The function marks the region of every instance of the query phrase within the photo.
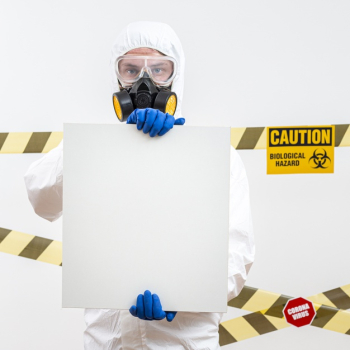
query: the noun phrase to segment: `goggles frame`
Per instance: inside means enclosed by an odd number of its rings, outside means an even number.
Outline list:
[[[123,87],[130,87],[134,83],[143,77],[146,72],[150,79],[158,86],[162,86],[166,87],[170,85],[174,79],[177,73],[177,64],[176,60],[172,57],[168,56],[158,56],[136,55],[122,55],[117,58],[115,62],[115,71],[119,81]],[[147,65],[147,60],[171,61],[173,64],[173,71],[169,78],[165,81],[160,81],[155,78],[152,73],[151,69]],[[144,65],[140,71],[136,78],[127,80],[123,78],[119,71],[119,62],[125,59],[132,60],[144,60]]]

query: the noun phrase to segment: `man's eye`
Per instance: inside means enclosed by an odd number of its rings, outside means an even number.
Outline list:
[[[155,68],[154,70],[153,68],[153,73],[158,74],[162,73],[162,69],[160,68]]]
[[[131,75],[135,75],[137,72],[136,70],[130,69],[126,71],[128,72],[127,73]]]

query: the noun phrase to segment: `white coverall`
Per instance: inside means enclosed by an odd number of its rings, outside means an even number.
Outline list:
[[[220,349],[218,342],[218,327],[223,315],[219,313],[200,313],[178,312],[174,320],[169,323],[164,319],[160,321],[144,321],[132,316],[128,310],[86,309],[85,314],[86,329],[84,333],[85,350],[131,350],[148,349],[152,350],[179,349],[213,350]],[[248,182],[243,164],[236,150],[231,147],[230,206],[229,239],[228,283],[228,301],[238,295],[243,287],[254,258],[254,241],[250,211]],[[183,92],[184,70],[184,56],[180,41],[172,29],[166,24],[150,22],[136,22],[128,25],[119,36],[113,46],[111,63],[113,92],[119,91],[118,81],[115,72],[114,63],[117,57],[124,54],[130,50],[141,47],[154,48],[166,55],[175,58],[179,65],[177,74],[172,85],[172,90],[178,95],[178,104],[175,117],[179,118],[181,114],[181,104]],[[29,198],[37,214],[50,221],[55,221],[62,215],[63,157],[63,142],[59,146],[32,164],[25,175],[25,180]]]

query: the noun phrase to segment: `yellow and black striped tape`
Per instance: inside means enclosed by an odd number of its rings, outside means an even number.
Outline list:
[[[63,132],[13,132],[9,133],[0,133],[0,154],[15,153],[46,153],[57,146],[63,137]],[[247,149],[266,149],[266,127],[248,127],[246,128],[231,128],[231,145],[235,148],[240,150]],[[349,124],[339,124],[335,126],[335,147],[350,147],[350,129]]]
[[[8,253],[11,254],[57,265],[62,265],[62,242],[52,240],[16,231],[3,228],[0,228],[0,252]]]
[[[250,127],[246,128],[231,128],[231,144],[234,148],[243,150],[244,149],[266,149],[266,144],[267,142],[266,137],[267,131],[267,127]],[[335,147],[350,147],[350,129],[349,124],[335,124]]]
[[[58,146],[63,137],[63,132],[12,132],[10,133],[0,133],[0,154],[19,153],[47,153],[52,149]]]
[[[253,312],[264,310],[267,310],[263,313],[277,317],[283,317],[282,311],[287,301],[292,298],[292,297],[281,294],[274,293],[255,288],[245,286],[237,297],[229,301],[228,305],[237,308]],[[314,295],[308,298],[311,302],[317,303],[344,310],[350,309],[350,284],[335,289]]]
[[[245,286],[239,296],[229,302],[227,305],[249,311],[253,311],[253,313],[221,323],[219,327],[220,343],[221,346],[272,332],[281,329],[291,326],[284,320],[283,309],[288,300],[292,297]],[[342,287],[314,295],[308,298],[314,305],[317,314],[311,325],[316,327],[334,331],[344,334],[350,335],[350,312],[343,311],[350,308],[350,284]]]

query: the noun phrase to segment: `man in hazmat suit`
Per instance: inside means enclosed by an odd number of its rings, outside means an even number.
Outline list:
[[[218,330],[223,313],[198,313],[180,312],[166,319],[149,321],[140,318],[133,307],[129,310],[85,309],[86,329],[84,333],[84,342],[86,350],[190,349],[202,349],[215,350],[220,348]],[[173,62],[171,79],[165,83],[177,97],[177,107],[174,117],[151,108],[134,110],[129,116],[128,123],[136,124],[138,129],[153,136],[157,135],[162,136],[176,124],[183,124],[185,120],[181,116],[181,105],[183,93],[185,60],[181,44],[175,32],[166,24],[150,22],[136,22],[130,24],[121,32],[113,46],[111,64],[113,94],[124,89],[123,74],[115,68],[117,60],[128,55],[155,56],[163,56]],[[243,287],[254,258],[254,243],[250,211],[248,182],[243,164],[236,150],[231,147],[230,194],[228,285],[228,301],[237,296]],[[29,198],[37,214],[50,221],[56,221],[62,214],[63,169],[62,165],[63,151],[63,142],[59,146],[32,164],[24,176]],[[142,74],[149,74],[156,82],[159,70],[153,72],[146,66]],[[134,70],[128,69],[127,74],[135,74]]]

